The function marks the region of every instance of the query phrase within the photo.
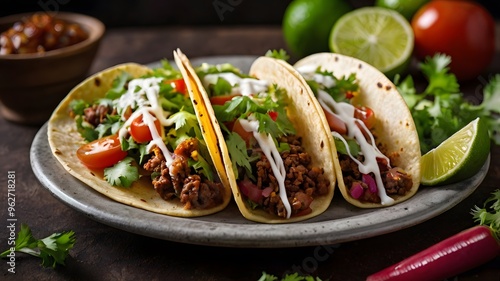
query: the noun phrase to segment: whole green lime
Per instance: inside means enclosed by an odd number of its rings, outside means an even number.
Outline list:
[[[284,38],[288,47],[293,54],[299,57],[303,57],[313,53],[329,51],[329,35],[332,28],[337,19],[353,9],[348,2],[344,0],[293,0],[286,9],[283,17],[282,26]]]
[[[394,10],[395,10],[403,15],[407,20],[411,20],[411,19],[418,9],[424,5],[426,3],[430,1],[431,0],[376,0],[375,5],[376,6],[387,8]]]

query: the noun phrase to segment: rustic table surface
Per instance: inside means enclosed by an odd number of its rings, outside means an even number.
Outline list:
[[[17,254],[15,264],[15,274],[11,274],[6,260],[2,262],[0,279],[7,280],[247,280],[258,280],[263,271],[279,276],[287,272],[296,271],[317,276],[324,280],[364,280],[367,276],[464,229],[474,226],[470,213],[471,208],[482,203],[494,190],[500,187],[500,147],[492,147],[490,168],[483,182],[470,196],[446,212],[417,225],[391,233],[336,245],[324,245],[303,247],[262,249],[236,248],[194,245],[156,239],[126,232],[95,221],[58,200],[35,177],[30,164],[30,149],[34,136],[41,127],[20,125],[0,119],[0,180],[2,187],[0,208],[1,220],[7,226],[7,183],[8,171],[15,171],[16,179],[15,202],[15,213],[18,230],[21,223],[28,223],[36,237],[44,237],[54,232],[72,230],[76,232],[77,242],[66,262],[66,266],[54,269],[41,267],[40,260],[30,256]],[[127,62],[150,63],[164,58],[172,59],[172,51],[178,47],[191,58],[204,56],[227,55],[262,55],[269,49],[285,47],[280,28],[276,26],[242,27],[173,28],[127,28],[107,30],[91,72],[96,72],[119,63]],[[490,262],[449,280],[500,280],[500,257]],[[489,74],[461,86],[464,93],[473,95],[482,89]],[[0,248],[7,248],[9,232],[7,227],[0,227]],[[500,51],[498,51],[488,73],[500,73]]]

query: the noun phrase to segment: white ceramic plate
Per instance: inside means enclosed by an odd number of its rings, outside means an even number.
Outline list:
[[[438,215],[453,207],[471,194],[482,181],[487,173],[490,161],[489,157],[479,172],[471,178],[455,184],[439,187],[422,187],[411,199],[391,207],[376,209],[359,209],[345,202],[337,190],[331,205],[326,212],[315,218],[298,223],[273,225],[255,223],[242,218],[234,202],[221,212],[208,216],[197,218],[180,218],[157,214],[116,202],[95,191],[69,174],[52,155],[47,137],[47,124],[45,124],[35,136],[30,151],[31,165],[35,175],[41,183],[46,188],[57,198],[66,204],[93,219],[107,225],[133,233],[161,239],[187,243],[215,246],[265,248],[305,246],[333,244],[371,237],[395,231],[415,225]],[[229,62],[240,67],[243,71],[247,71],[249,66],[255,57],[242,56],[191,59],[194,66],[202,62],[216,63]]]

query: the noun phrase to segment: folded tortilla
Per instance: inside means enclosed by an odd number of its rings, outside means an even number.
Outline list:
[[[224,209],[231,200],[231,192],[228,179],[222,164],[222,159],[214,140],[204,136],[213,164],[221,168],[215,170],[223,186],[223,202],[215,207],[207,209],[185,209],[178,199],[163,200],[153,187],[150,176],[142,177],[130,187],[119,187],[111,186],[103,177],[102,172],[90,170],[80,162],[75,153],[80,146],[86,143],[77,130],[75,120],[69,115],[71,100],[82,99],[90,103],[104,96],[111,87],[114,80],[124,71],[136,79],[153,71],[145,66],[133,63],[128,63],[115,66],[93,75],[75,87],[59,105],[54,112],[48,122],[48,140],[53,154],[56,158],[69,173],[98,192],[118,202],[135,207],[157,213],[182,217],[194,217],[208,215]],[[190,81],[184,77],[186,84]],[[206,130],[201,129],[204,135]]]
[[[228,176],[235,201],[242,215],[247,219],[258,222],[267,223],[288,223],[302,221],[320,215],[328,208],[334,194],[335,178],[334,163],[332,154],[333,149],[330,134],[326,130],[327,122],[319,118],[318,105],[313,95],[304,84],[287,70],[278,60],[266,57],[260,57],[252,64],[249,75],[259,79],[268,81],[286,90],[291,101],[287,109],[288,114],[295,127],[298,136],[302,136],[303,146],[311,157],[313,165],[323,168],[324,176],[328,178],[330,185],[328,193],[322,196],[316,196],[311,204],[312,212],[306,215],[298,216],[293,216],[288,219],[273,215],[261,209],[253,209],[238,188],[233,167],[224,138],[208,96],[201,81],[186,56],[178,51],[176,56],[182,63],[192,81],[192,89],[196,106],[201,108],[208,113],[206,120],[210,122],[219,140],[219,147],[223,157],[225,169]]]
[[[370,107],[375,112],[376,123],[373,129],[376,141],[384,147],[385,153],[390,158],[392,167],[400,167],[411,175],[413,186],[404,196],[389,196],[395,200],[391,203],[383,205],[379,203],[363,202],[353,198],[345,185],[335,147],[333,152],[335,169],[338,180],[338,186],[343,196],[349,203],[362,208],[370,208],[383,207],[399,203],[408,199],[416,193],[420,184],[420,163],[421,153],[418,135],[414,121],[407,105],[394,84],[382,73],[372,66],[358,59],[334,53],[317,53],[304,58],[295,63],[294,68],[309,65],[313,65],[333,73],[336,77],[347,76],[355,72],[361,93],[353,98],[352,103]],[[290,69],[304,84],[308,84],[298,71]],[[320,115],[323,119],[327,119],[322,111]],[[308,92],[313,92],[308,86]],[[328,133],[330,133],[329,127],[327,127]]]

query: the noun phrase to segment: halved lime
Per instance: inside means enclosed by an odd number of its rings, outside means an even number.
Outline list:
[[[337,20],[330,33],[330,48],[332,52],[343,54],[360,59],[372,65],[391,78],[397,73],[403,72],[409,64],[413,50],[414,40],[413,32],[409,22],[398,12],[386,8],[376,7],[366,7],[357,9],[345,14]]]
[[[437,147],[423,155],[421,159],[421,167],[422,171],[421,178],[422,185],[441,185],[453,183],[470,177],[478,172],[486,160],[490,152],[490,140],[487,126],[484,120],[476,118],[443,142]]]

